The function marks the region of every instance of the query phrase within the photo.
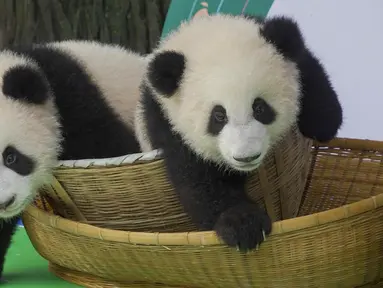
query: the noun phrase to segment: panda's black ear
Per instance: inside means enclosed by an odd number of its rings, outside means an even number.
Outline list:
[[[21,65],[10,68],[6,71],[3,77],[3,84],[2,91],[4,95],[13,99],[33,104],[42,104],[46,101],[49,96],[49,87],[45,78],[36,68]]]
[[[333,87],[330,79],[323,65],[315,55],[307,49],[298,62],[298,67],[301,77],[301,105],[300,114],[298,118],[298,123],[300,131],[304,136],[322,142],[327,142],[333,139],[337,134],[343,122],[343,110],[337,94]]]
[[[184,73],[186,62],[185,56],[179,52],[171,51],[166,51],[158,54],[154,56],[154,59],[152,59],[148,66],[148,79],[153,87],[155,89],[165,97],[169,97],[173,95],[179,87],[181,81]]]
[[[290,60],[295,61],[301,56],[305,49],[304,39],[303,38],[300,30],[297,23],[293,19],[282,16],[277,16],[272,18],[264,20],[260,33],[266,40],[277,48],[278,52]]]

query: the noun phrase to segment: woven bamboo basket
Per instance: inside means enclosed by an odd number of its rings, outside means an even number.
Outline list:
[[[48,200],[55,213],[65,218],[105,228],[135,231],[180,232],[194,229],[192,223],[178,203],[178,199],[174,190],[166,175],[163,161],[160,152],[156,150],[145,154],[137,154],[108,159],[68,161],[62,161],[54,171],[54,180],[51,185],[44,186],[41,192]],[[249,196],[266,209],[273,221],[296,217],[305,186],[310,163],[310,151],[312,142],[304,138],[294,126],[284,139],[266,158],[263,165],[250,177],[247,186]]]
[[[312,149],[312,160],[297,218],[274,222],[272,234],[258,251],[243,254],[222,244],[213,231],[202,232],[156,233],[111,230],[77,222],[54,215],[41,205],[28,207],[23,217],[25,227],[36,250],[50,262],[50,270],[60,277],[87,287],[192,287],[196,288],[271,287],[283,288],[382,287],[383,271],[383,142],[343,139],[336,139],[326,146],[315,144]]]

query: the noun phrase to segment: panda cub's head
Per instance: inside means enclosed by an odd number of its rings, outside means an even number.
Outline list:
[[[58,127],[55,116],[54,106],[49,96],[50,90],[46,80],[36,64],[30,60],[19,56],[9,51],[0,51],[0,173],[0,219],[7,219],[19,214],[31,201],[35,195],[38,186],[48,179],[50,168],[54,165],[57,158],[59,144]]]
[[[241,171],[250,171],[258,167],[270,149],[296,122],[300,104],[300,76],[295,61],[305,48],[301,35],[295,23],[285,18],[279,18],[263,21],[248,17],[223,15],[214,15],[194,19],[187,23],[183,23],[178,29],[161,42],[158,48],[152,55],[147,75],[148,84],[173,128],[191,148],[195,152],[204,159]]]

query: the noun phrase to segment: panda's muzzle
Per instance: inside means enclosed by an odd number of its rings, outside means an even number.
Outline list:
[[[258,159],[261,155],[261,153],[259,153],[252,156],[244,157],[232,157],[238,162],[245,163],[249,163],[254,161]]]

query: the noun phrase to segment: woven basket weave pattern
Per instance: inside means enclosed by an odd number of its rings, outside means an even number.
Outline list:
[[[44,188],[42,192],[50,197],[50,203],[57,213],[69,219],[80,221],[106,228],[137,231],[159,231],[164,232],[191,231],[195,228],[181,207],[175,192],[166,175],[163,160],[153,160],[140,164],[136,163],[104,167],[89,165],[85,168],[61,167],[57,168],[54,173],[57,180],[55,184]],[[247,188],[249,195],[266,209],[273,221],[296,217],[306,181],[310,159],[310,153],[311,141],[306,139],[294,128],[266,159],[263,165],[250,178],[247,184]]]
[[[273,232],[259,250],[244,255],[223,245],[213,232],[167,233],[153,233],[127,232],[104,229],[75,222],[49,214],[38,208],[30,207],[24,215],[24,222],[30,237],[37,250],[54,264],[52,268],[58,275],[89,287],[109,287],[118,282],[115,287],[147,287],[143,286],[131,286],[130,282],[165,283],[163,287],[230,288],[237,287],[276,287],[287,288],[292,287],[323,288],[342,287],[379,287],[381,284],[368,284],[383,278],[383,193],[383,143],[377,142],[338,139],[326,147],[319,146],[313,149],[313,159],[304,196],[299,213],[300,217],[277,222],[273,224]],[[68,272],[68,269],[81,272]],[[110,286],[106,285],[109,280]]]

